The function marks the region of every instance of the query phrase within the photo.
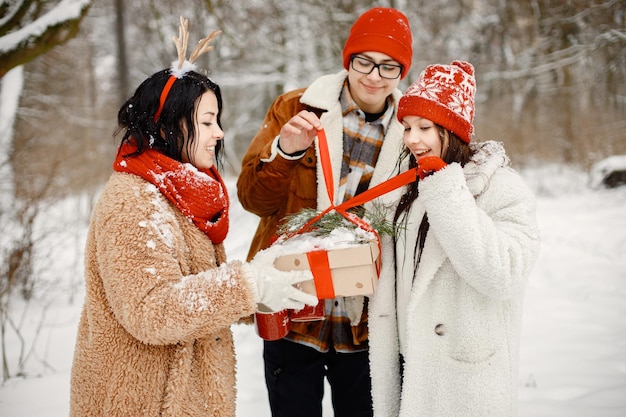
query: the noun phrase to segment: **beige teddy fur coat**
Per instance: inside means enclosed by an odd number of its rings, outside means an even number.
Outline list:
[[[78,330],[71,379],[71,416],[107,417],[124,416],[235,416],[235,358],[231,324],[243,318],[249,318],[256,308],[252,293],[245,281],[239,261],[227,263],[223,246],[214,244],[151,184],[136,176],[124,173],[113,173],[94,210],[86,245],[85,262],[86,295]]]

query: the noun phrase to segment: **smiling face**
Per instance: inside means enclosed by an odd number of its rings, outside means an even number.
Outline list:
[[[407,147],[416,160],[426,156],[435,156],[443,158],[443,149],[447,148],[447,144],[448,140],[447,136],[440,136],[440,128],[433,122],[427,119],[418,116],[408,115],[401,120],[404,127],[404,142]]]
[[[361,110],[368,113],[378,113],[384,110],[386,102],[386,98],[396,89],[400,81],[399,75],[396,79],[388,79],[380,77],[379,68],[373,68],[369,74],[364,74],[356,71],[351,63],[348,68],[348,76],[350,92],[354,100]],[[398,61],[383,53],[370,51],[356,54],[357,56],[378,64],[400,65]]]
[[[217,123],[218,111],[218,103],[215,94],[209,90],[201,95],[194,115],[195,131],[195,140],[190,145],[188,142],[187,129],[183,125],[183,130],[185,134],[185,142],[183,147],[182,158],[183,162],[191,164],[200,169],[209,169],[215,164],[215,147],[219,140],[223,139],[224,133]]]

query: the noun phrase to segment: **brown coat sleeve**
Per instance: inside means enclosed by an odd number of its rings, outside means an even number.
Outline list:
[[[256,252],[269,246],[276,233],[277,227],[284,216],[306,207],[315,207],[317,191],[316,182],[316,159],[314,147],[309,148],[303,157],[297,160],[289,160],[278,155],[271,162],[263,161],[270,157],[272,143],[285,123],[302,109],[317,110],[308,108],[299,101],[304,89],[300,89],[283,94],[276,99],[267,113],[260,129],[251,142],[242,162],[242,169],[237,182],[238,198],[245,209],[261,217],[260,222],[247,257],[252,258]]]

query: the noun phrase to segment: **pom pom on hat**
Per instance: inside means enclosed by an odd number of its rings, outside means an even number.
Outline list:
[[[412,35],[407,17],[398,10],[391,8],[376,7],[365,12],[356,20],[351,29],[343,50],[343,62],[345,70],[349,69],[350,57],[354,54],[371,51],[383,53],[398,61],[403,67],[401,78],[405,77],[412,64]]]
[[[426,118],[452,132],[466,143],[470,142],[474,132],[473,121],[475,109],[475,101],[476,81],[474,75],[474,67],[470,63],[463,61],[455,61],[448,65],[430,65],[421,73],[419,79],[409,86],[399,102],[397,117],[400,122],[407,114]]]

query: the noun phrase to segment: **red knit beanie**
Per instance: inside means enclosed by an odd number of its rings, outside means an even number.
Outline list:
[[[399,102],[397,117],[401,122],[404,116],[411,115],[422,117],[439,125],[452,132],[468,144],[474,133],[473,121],[475,109],[474,99],[476,88],[476,81],[474,77],[474,67],[470,63],[463,61],[455,61],[448,65],[430,65],[422,72],[419,79],[409,86]]]
[[[384,53],[400,63],[403,67],[401,79],[405,77],[412,64],[412,35],[407,17],[397,9],[377,7],[364,12],[356,21],[351,29],[343,50],[343,60],[344,68],[348,70],[350,62],[350,57],[354,54],[370,51]]]

